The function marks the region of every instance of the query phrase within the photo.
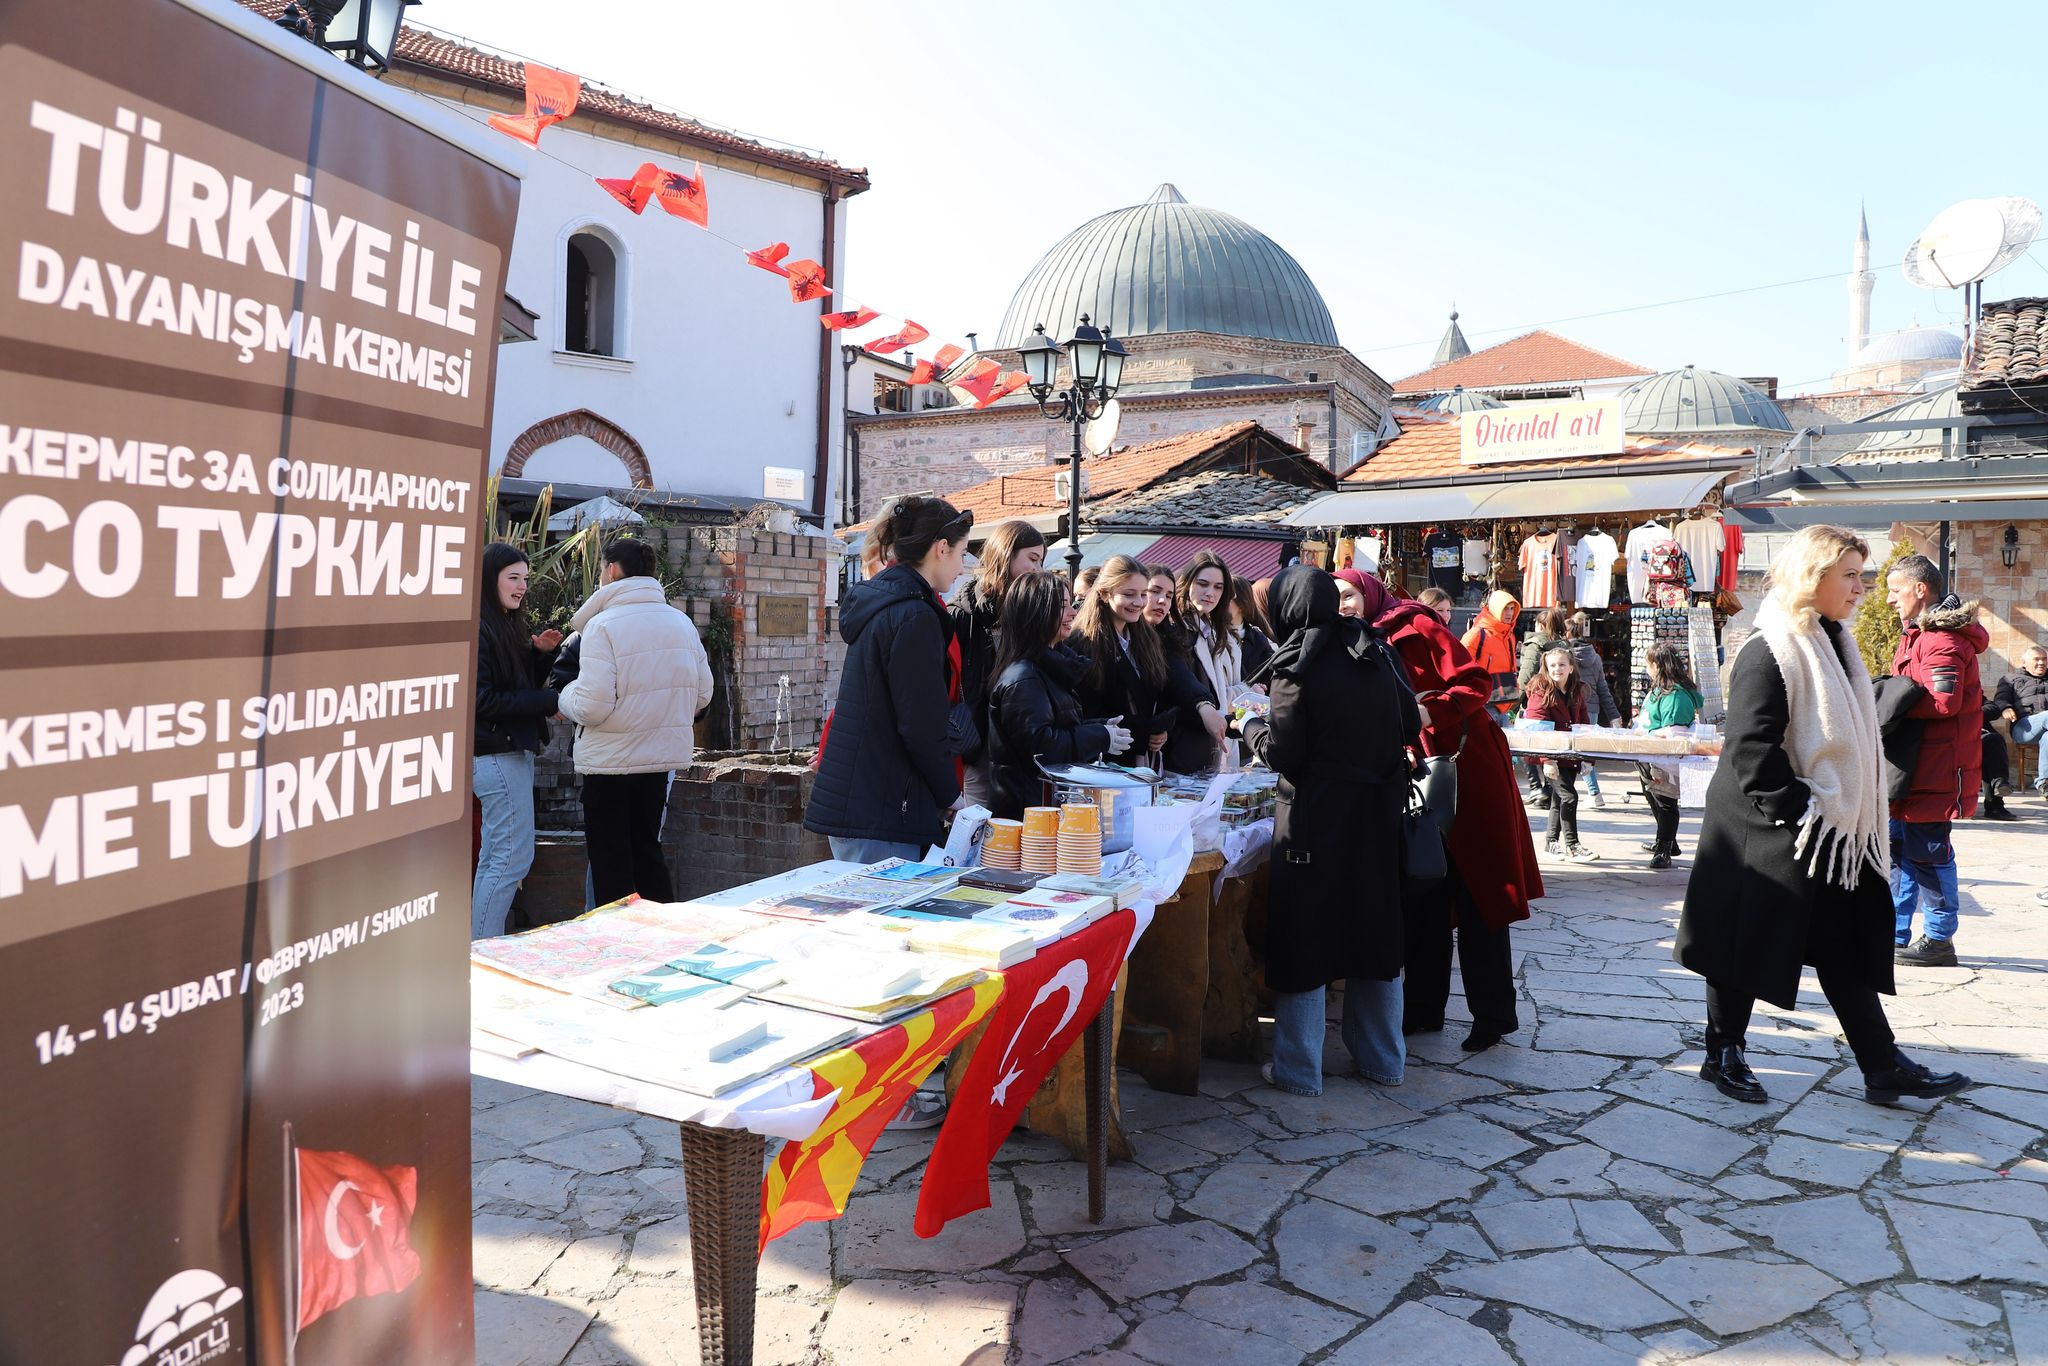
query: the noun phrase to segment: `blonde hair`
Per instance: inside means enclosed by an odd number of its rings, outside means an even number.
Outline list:
[[[1770,593],[1784,609],[1802,623],[1811,624],[1814,596],[1821,581],[1850,552],[1869,560],[1869,544],[1847,528],[1825,524],[1802,527],[1773,561],[1766,575]]]

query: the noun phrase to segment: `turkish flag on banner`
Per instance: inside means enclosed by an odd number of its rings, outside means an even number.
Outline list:
[[[1004,995],[967,1066],[926,1167],[913,1222],[918,1236],[936,1236],[950,1220],[989,1206],[988,1167],[1041,1083],[1104,1005],[1131,946],[1136,926],[1135,912],[1125,909],[1039,949],[1035,956],[1006,970]]]
[[[655,198],[670,215],[682,218],[708,229],[708,199],[700,162],[695,177],[672,171],[661,171]]]
[[[864,326],[881,316],[878,311],[862,306],[848,311],[834,312],[823,314],[820,320],[823,327],[832,331]]]
[[[814,1075],[814,1099],[838,1093],[837,1102],[809,1139],[785,1144],[763,1183],[760,1246],[808,1222],[834,1219],[843,1212],[863,1161],[886,1126],[918,1086],[957,1043],[994,1007],[1004,991],[1004,979],[992,976],[945,997],[910,1018],[806,1065]]]
[[[927,328],[906,317],[904,327],[896,333],[866,344],[866,348],[871,354],[885,355],[925,340],[930,334]]]
[[[933,383],[961,359],[965,353],[960,346],[948,343],[942,346],[934,358],[916,361],[909,382],[914,385]]]
[[[402,1291],[419,1277],[422,1262],[408,1241],[409,1226],[416,1204],[417,1170],[410,1166],[378,1167],[348,1152],[295,1149],[298,1210],[298,1330],[353,1298]]]
[[[639,215],[654,196],[665,174],[653,162],[641,164],[631,180],[597,177],[596,183],[632,213]]]
[[[571,116],[580,99],[581,82],[579,77],[529,62],[524,65],[525,116],[493,115],[487,120],[491,127],[537,148],[541,131]]]
[[[804,258],[788,263],[783,273],[787,276],[792,302],[801,303],[821,299],[832,293],[824,278],[824,271],[819,262],[808,258]]]
[[[763,248],[747,251],[745,255],[748,262],[757,267],[775,274],[786,277],[790,272],[780,263],[789,256],[790,246],[783,242],[777,242]]]

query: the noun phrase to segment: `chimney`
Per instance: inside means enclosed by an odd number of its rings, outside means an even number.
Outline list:
[[[979,349],[978,342],[978,333],[970,331],[965,334],[969,342],[969,354],[978,353]]]

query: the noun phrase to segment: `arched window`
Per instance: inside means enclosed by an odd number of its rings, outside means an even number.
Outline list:
[[[619,297],[620,275],[618,255],[613,246],[593,232],[578,231],[567,240],[565,256],[564,332],[562,346],[565,351],[612,358],[619,355]]]

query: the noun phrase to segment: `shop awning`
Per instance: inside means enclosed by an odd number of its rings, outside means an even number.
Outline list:
[[[1080,542],[1083,568],[1097,567],[1116,555],[1126,555],[1143,560],[1145,553],[1160,538],[1147,534],[1096,533],[1083,535]],[[1067,564],[1068,544],[1064,538],[1050,541],[1042,561],[1047,569],[1065,570]]]
[[[1373,526],[1432,525],[1471,521],[1686,509],[1698,504],[1707,493],[1732,475],[1730,469],[1678,472],[1584,476],[1418,488],[1364,489],[1330,494],[1293,512],[1286,520],[1296,526]]]
[[[1240,539],[1194,535],[1167,535],[1157,539],[1142,555],[1143,562],[1164,565],[1177,571],[1184,568],[1204,551],[1213,552],[1224,561],[1233,576],[1250,581],[1272,576],[1278,571],[1284,542],[1267,539]]]

